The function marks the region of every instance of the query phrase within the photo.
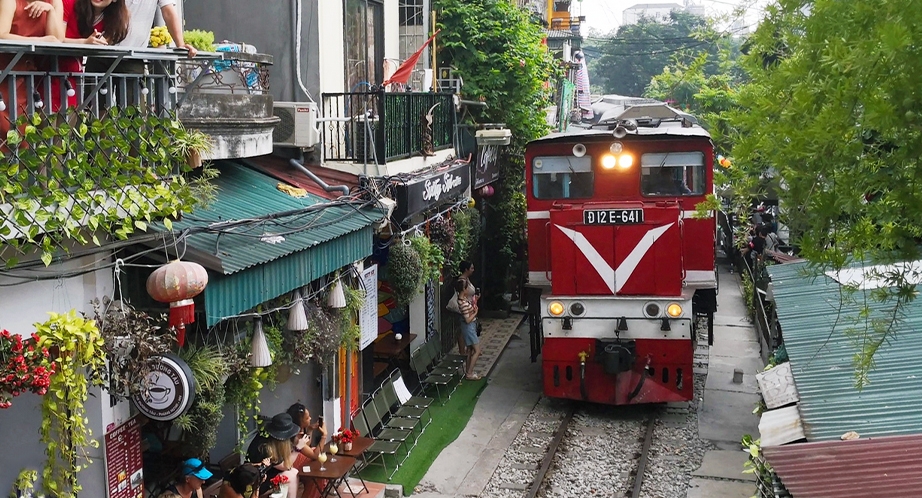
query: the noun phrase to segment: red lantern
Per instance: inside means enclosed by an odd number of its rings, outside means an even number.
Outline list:
[[[183,347],[185,334],[185,325],[194,322],[194,303],[193,298],[204,290],[208,281],[207,270],[197,263],[175,260],[155,270],[148,278],[146,284],[147,291],[152,298],[159,302],[170,303],[170,310],[168,324],[177,330],[177,342]]]

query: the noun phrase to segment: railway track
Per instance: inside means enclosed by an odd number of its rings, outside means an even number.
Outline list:
[[[509,472],[498,472],[501,482],[494,484],[495,489],[481,496],[519,498],[554,498],[575,494],[581,496],[640,497],[650,453],[658,410],[650,406],[627,407],[611,407],[574,402],[545,400],[538,404],[540,414],[519,434],[513,447],[507,454]],[[589,481],[583,473],[588,472],[597,479]],[[584,465],[571,465],[580,462]]]

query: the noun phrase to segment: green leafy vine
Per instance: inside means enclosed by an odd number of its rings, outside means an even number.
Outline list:
[[[66,251],[66,241],[100,244],[100,238],[110,235],[124,240],[137,230],[146,231],[149,224],[162,218],[169,229],[171,221],[215,193],[208,181],[216,175],[212,168],[204,168],[188,178],[182,175],[191,171],[186,159],[191,151],[201,151],[209,146],[207,137],[199,132],[187,130],[172,116],[163,117],[141,113],[137,108],[129,107],[124,109],[110,108],[102,119],[70,109],[66,113],[22,115],[16,120],[16,127],[7,133],[5,145],[0,151],[0,240],[5,241],[0,250],[0,260],[8,267],[16,266],[21,256],[37,251],[46,265],[51,264],[57,251]]]
[[[51,380],[47,395],[42,398],[42,420],[40,428],[41,441],[46,444],[46,464],[42,473],[44,490],[49,494],[59,498],[75,498],[82,489],[78,481],[78,473],[91,462],[86,449],[98,447],[98,441],[93,439],[86,412],[90,384],[100,386],[104,384],[102,373],[106,369],[105,341],[94,321],[79,317],[75,309],[63,314],[51,312],[49,320],[34,325],[41,339],[38,347],[47,348],[55,354],[56,371]]]

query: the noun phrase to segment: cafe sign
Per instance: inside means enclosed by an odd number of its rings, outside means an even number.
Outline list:
[[[151,370],[147,375],[141,392],[132,396],[132,400],[140,413],[153,420],[162,421],[168,421],[176,419],[187,411],[193,402],[195,392],[193,375],[187,364],[177,356],[170,354],[165,354],[154,360]]]
[[[478,189],[498,180],[500,175],[499,167],[500,145],[484,145],[478,147],[474,169],[473,188]]]
[[[470,167],[468,163],[457,163],[447,168],[417,177],[405,183],[396,185],[395,192],[397,203],[394,214],[395,219],[402,221],[416,214],[458,198],[466,192],[470,185]]]

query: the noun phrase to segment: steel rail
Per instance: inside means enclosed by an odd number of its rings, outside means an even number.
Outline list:
[[[575,408],[571,407],[568,412],[558,429],[545,455],[534,479],[526,495],[526,498],[535,498],[552,464],[557,450],[562,440],[566,433],[575,413]]]
[[[631,494],[631,498],[639,498],[641,491],[645,470],[649,457],[649,452],[651,448],[656,419],[655,414],[651,414],[647,427],[639,460]]]

